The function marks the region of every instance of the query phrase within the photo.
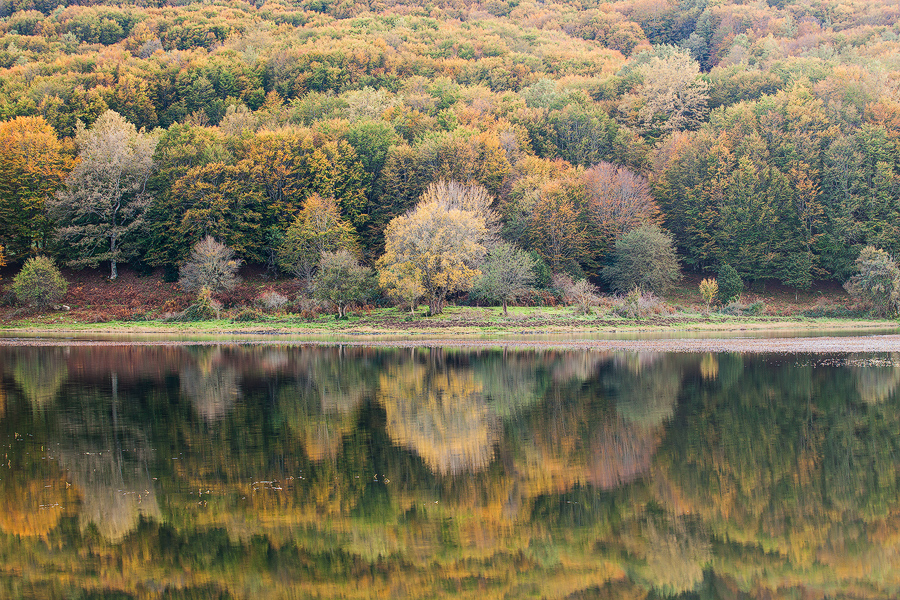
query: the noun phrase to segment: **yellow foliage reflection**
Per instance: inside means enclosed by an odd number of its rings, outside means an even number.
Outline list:
[[[380,374],[379,397],[387,414],[387,432],[397,444],[408,447],[419,455],[432,470],[444,474],[482,471],[491,461],[500,435],[499,418],[486,404],[483,386],[468,368],[442,369],[430,368],[420,364],[408,364],[401,368],[391,368]]]

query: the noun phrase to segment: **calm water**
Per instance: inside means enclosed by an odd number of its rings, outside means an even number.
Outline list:
[[[761,599],[896,598],[900,589],[900,356],[679,354],[284,347],[282,346],[0,348],[0,598],[68,599],[531,598],[757,598]]]

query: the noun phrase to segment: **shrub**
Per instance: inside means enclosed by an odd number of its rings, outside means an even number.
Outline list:
[[[205,287],[213,293],[231,289],[240,281],[237,274],[241,261],[234,259],[234,253],[231,249],[207,235],[203,240],[194,245],[188,258],[179,271],[179,285],[187,291],[198,291]]]
[[[195,302],[183,311],[167,318],[164,320],[175,322],[192,322],[218,319],[220,315],[222,306],[219,302],[212,298],[212,294],[208,288],[202,288],[199,293]]]
[[[266,314],[257,309],[251,308],[243,308],[236,313],[231,319],[231,321],[236,323],[241,322],[257,322],[266,320]]]
[[[17,299],[24,304],[37,308],[44,308],[61,300],[66,292],[68,284],[50,258],[43,256],[37,256],[28,259],[14,279],[12,287]]]
[[[868,311],[863,309],[858,306],[847,306],[839,304],[821,304],[814,307],[801,311],[800,315],[805,317],[814,318],[848,319],[865,317]]]
[[[260,309],[270,311],[277,311],[282,309],[288,304],[288,299],[285,295],[273,290],[267,290],[256,298],[255,303]]]
[[[554,287],[559,291],[567,305],[574,306],[576,314],[590,314],[592,307],[598,303],[599,299],[598,291],[596,287],[585,279],[574,281],[567,275],[563,274],[555,274],[552,279]]]
[[[720,268],[717,274],[718,292],[718,297],[719,301],[722,305],[726,305],[736,300],[740,295],[744,287],[744,283],[736,270],[728,264],[723,264]]]
[[[855,263],[859,273],[850,278],[844,287],[852,297],[870,304],[875,314],[884,317],[896,316],[900,307],[900,270],[892,258],[886,251],[868,245],[861,252]]]
[[[623,292],[637,287],[658,294],[664,293],[681,277],[678,258],[675,251],[672,237],[655,225],[649,225],[636,228],[623,236],[617,241],[612,256],[612,264],[602,270],[602,277],[614,291]]]
[[[652,293],[653,292],[643,291],[639,288],[635,287],[627,295],[619,297],[613,309],[613,313],[621,317],[637,319],[646,318],[656,315],[669,314],[673,311],[667,304]]]
[[[761,300],[748,305],[737,302],[733,302],[723,307],[720,312],[724,314],[735,316],[758,316],[764,314],[766,310],[766,304]]]

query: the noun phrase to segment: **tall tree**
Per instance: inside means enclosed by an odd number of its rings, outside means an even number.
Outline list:
[[[542,187],[540,197],[533,210],[529,227],[529,235],[533,247],[548,264],[553,272],[560,272],[566,270],[578,269],[577,263],[585,252],[586,244],[585,228],[580,209],[574,199],[578,194],[571,191],[572,182],[567,181],[552,181]]]
[[[607,162],[602,162],[586,170],[582,176],[586,196],[588,213],[598,234],[595,244],[604,253],[616,240],[629,231],[639,226],[654,223],[658,224],[660,219],[659,209],[651,195],[649,184],[645,178],[623,167],[619,167]]]
[[[0,124],[0,240],[8,257],[16,258],[43,248],[47,242],[52,225],[45,212],[45,201],[53,195],[62,183],[71,168],[71,162],[64,152],[56,134],[43,118],[39,117],[18,117]]]
[[[455,198],[444,192],[455,186],[446,184],[432,184],[421,201],[414,210],[391,221],[385,233],[386,251],[379,261],[379,279],[382,287],[404,287],[402,280],[411,279],[418,283],[429,301],[430,314],[440,314],[448,293],[469,289],[480,272],[477,267],[486,250],[484,244],[489,234],[483,213],[478,210],[479,200],[464,194]]]
[[[51,213],[61,226],[59,236],[71,244],[75,255],[68,263],[74,267],[93,266],[105,261],[110,261],[110,279],[117,279],[117,263],[129,258],[133,251],[129,247],[130,236],[142,226],[144,213],[149,201],[144,189],[154,165],[153,156],[157,140],[156,136],[139,131],[116,112],[108,110],[88,129],[80,122],[76,132],[76,142],[79,148],[79,161],[51,205]]]

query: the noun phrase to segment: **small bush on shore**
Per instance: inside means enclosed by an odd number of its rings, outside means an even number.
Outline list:
[[[19,302],[38,309],[42,309],[60,301],[65,295],[68,285],[51,259],[45,256],[37,256],[28,259],[13,280],[13,290]]]
[[[183,311],[170,316],[164,320],[171,322],[193,322],[218,319],[221,314],[222,304],[212,298],[211,291],[207,288],[202,288],[198,294],[196,301]]]
[[[284,309],[288,303],[288,297],[274,290],[266,290],[256,298],[255,303],[260,310],[267,311],[278,311]]]
[[[634,288],[626,295],[617,298],[612,312],[621,317],[636,319],[640,319],[663,314],[670,314],[675,311],[661,299],[650,292],[643,291],[638,288]]]
[[[234,251],[208,236],[193,246],[189,257],[180,270],[178,283],[186,291],[197,291],[206,288],[213,292],[217,292],[234,288],[240,280],[236,273],[242,262],[234,258]]]
[[[235,323],[248,322],[254,322],[265,321],[267,317],[266,313],[258,309],[252,308],[245,308],[240,310],[231,318],[231,322]]]
[[[745,304],[738,302],[733,302],[723,307],[720,312],[723,314],[734,316],[758,316],[763,315],[766,311],[766,306],[764,302],[760,300],[751,304]]]

